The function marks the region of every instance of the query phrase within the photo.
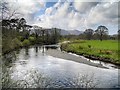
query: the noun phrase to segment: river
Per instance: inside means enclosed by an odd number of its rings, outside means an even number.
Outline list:
[[[50,49],[39,46],[32,46],[28,48],[25,48],[11,52],[10,53],[3,56],[2,63],[3,63],[2,70],[3,74],[2,75],[3,88],[16,88],[14,87],[21,88],[46,88],[44,87],[53,88],[117,88],[119,87],[118,78],[118,70],[117,66],[107,63],[101,62],[101,65],[105,67],[97,67],[93,65],[83,63],[72,60],[72,59],[73,58],[69,57],[71,55],[73,55],[75,59],[80,58],[82,58],[88,61],[86,58],[82,57],[69,53],[68,59],[64,56],[65,54],[67,55],[68,53],[66,53],[59,50],[61,49]],[[90,60],[90,62],[94,64],[99,62],[97,61]]]

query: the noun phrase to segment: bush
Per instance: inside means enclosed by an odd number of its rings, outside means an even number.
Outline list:
[[[41,39],[40,37],[36,39],[36,44],[43,44],[43,42],[44,42],[42,38]]]
[[[26,39],[22,42],[23,46],[29,46],[30,45],[30,41]]]
[[[112,54],[113,52],[109,50],[105,51],[105,54]]]
[[[22,46],[22,45],[21,41],[16,38],[12,40],[11,43],[11,47],[10,45],[11,49],[17,48],[21,46]]]
[[[100,54],[107,54],[108,55],[114,53],[112,51],[108,50],[100,50]]]
[[[2,53],[6,53],[6,52],[11,50],[11,45],[12,47],[11,42],[12,41],[11,38],[9,39],[4,38],[6,39],[4,39],[3,37],[2,44]]]
[[[88,45],[89,50],[91,47],[91,45]]]
[[[17,40],[23,41],[25,39],[21,36],[16,37],[19,39]]]
[[[28,38],[31,43],[34,44],[36,40],[36,38],[34,37],[30,37]]]
[[[60,46],[61,50],[67,50],[68,46],[68,44],[61,44],[61,48]]]
[[[79,45],[79,49],[83,49],[83,47]]]

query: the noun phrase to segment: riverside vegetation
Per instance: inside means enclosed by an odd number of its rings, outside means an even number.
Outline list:
[[[25,47],[36,44],[41,44],[39,45],[48,44],[53,44],[58,43],[59,38],[60,34],[59,36],[59,30],[57,28],[53,28],[48,31],[48,29],[42,29],[41,27],[35,26],[31,26],[26,24],[26,20],[24,18],[20,18],[20,19],[3,20],[0,23],[2,23],[2,54],[4,54],[10,52],[10,51],[18,48]]]

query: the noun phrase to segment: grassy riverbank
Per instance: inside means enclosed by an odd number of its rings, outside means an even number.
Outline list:
[[[106,40],[102,41],[96,40],[73,40],[75,41],[71,41],[70,43],[65,43],[61,45],[62,50],[69,52],[75,53],[79,55],[82,55],[88,58],[98,60],[109,62],[116,64],[120,64],[120,57],[119,59],[118,55],[120,52],[118,49],[118,41],[116,40],[117,41],[113,40]]]

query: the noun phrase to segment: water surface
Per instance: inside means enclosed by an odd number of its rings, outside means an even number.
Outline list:
[[[6,80],[3,84],[4,87],[8,86],[11,87],[31,87],[35,88],[48,87],[55,87],[59,88],[60,87],[65,88],[70,87],[74,88],[83,87],[88,87],[107,88],[118,88],[119,85],[118,80],[118,68],[114,68],[112,64],[104,63],[102,62],[103,65],[107,67],[107,68],[94,67],[94,66],[89,65],[77,62],[71,60],[67,60],[63,58],[60,58],[54,57],[45,52],[46,51],[45,49],[43,54],[43,48],[40,46],[33,46],[29,48],[24,48],[20,50],[12,52],[3,56],[3,73],[7,75],[5,75],[3,76],[5,80],[8,76],[10,80]],[[97,61],[93,63],[98,63]],[[14,83],[18,84],[16,86]],[[10,84],[14,84],[14,85],[8,85]]]

